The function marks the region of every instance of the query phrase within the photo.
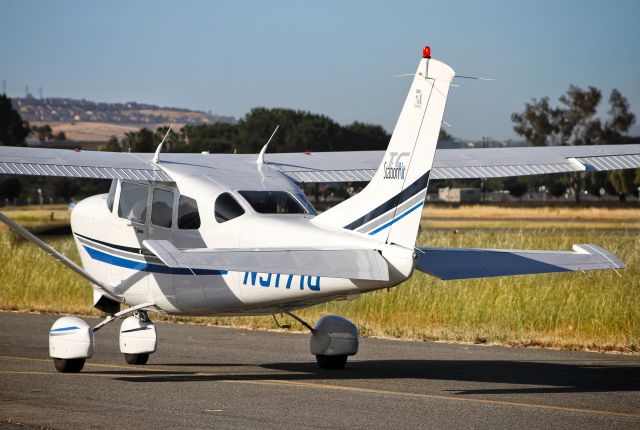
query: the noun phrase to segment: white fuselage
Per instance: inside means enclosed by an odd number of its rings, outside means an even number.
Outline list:
[[[367,291],[395,286],[404,281],[412,274],[414,264],[413,250],[385,243],[377,237],[324,226],[314,223],[315,211],[295,184],[277,177],[263,177],[260,183],[239,183],[236,188],[202,176],[183,176],[175,169],[170,172],[176,180],[174,184],[160,183],[140,184],[118,181],[109,194],[93,196],[80,202],[73,208],[71,226],[84,268],[107,288],[106,296],[131,306],[152,302],[157,310],[171,314],[196,315],[244,315],[272,313],[289,310],[327,301],[354,296]],[[195,270],[170,268],[145,249],[142,242],[148,240],[168,240],[181,249],[206,248],[258,248],[345,247],[378,250],[389,264],[389,280],[384,282],[320,277],[311,272],[305,275],[229,271],[222,267],[217,270]],[[240,194],[241,190],[258,190],[285,191],[300,204],[302,214],[261,214]],[[245,213],[227,221],[216,219],[218,198],[224,193],[229,193]],[[183,195],[197,203],[198,224],[184,215]],[[132,205],[123,194],[128,193],[133,186],[138,200]]]

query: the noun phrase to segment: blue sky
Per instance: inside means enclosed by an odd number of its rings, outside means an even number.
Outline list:
[[[495,77],[495,82],[461,81],[462,88],[451,88],[445,118],[453,135],[472,140],[486,135],[497,139],[514,138],[510,114],[521,110],[527,100],[547,96],[555,101],[572,84],[603,89],[605,102],[612,88],[618,88],[629,101],[633,112],[640,116],[640,25],[640,1],[446,1],[179,1],[0,1],[0,78],[7,80],[7,94],[21,97],[27,83],[35,95],[42,85],[45,95],[84,98],[96,101],[136,101],[189,108],[242,117],[252,106],[287,107],[325,114],[344,124],[357,120],[382,125],[391,132],[409,86],[409,79],[390,76],[415,71],[424,44],[432,45],[433,57],[447,62],[460,74]],[[640,134],[638,123],[632,133]]]

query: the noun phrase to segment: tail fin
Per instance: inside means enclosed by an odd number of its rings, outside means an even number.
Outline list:
[[[424,55],[420,63],[383,160],[372,180],[360,193],[316,217],[315,222],[335,226],[378,237],[385,242],[398,244],[410,248],[414,248],[428,184],[429,174],[433,161],[450,83],[455,73],[449,66],[439,61],[430,59],[430,51],[425,47]]]

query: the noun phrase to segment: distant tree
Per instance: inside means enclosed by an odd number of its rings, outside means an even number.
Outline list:
[[[384,150],[388,145],[390,137],[385,130],[381,126],[362,123],[360,122],[354,122],[344,128],[345,132],[344,138],[345,142],[340,149],[343,150]]]
[[[514,123],[514,131],[525,138],[527,142],[534,146],[542,146],[547,145],[552,138],[557,132],[558,128],[555,122],[556,112],[549,106],[549,99],[546,97],[539,100],[533,99],[532,103],[525,103],[525,109],[523,113],[513,113],[511,118]]]
[[[6,179],[0,181],[0,198],[4,200],[5,198],[11,200],[19,197],[22,188],[21,183],[19,179],[14,177],[6,177]]]
[[[23,121],[19,113],[13,109],[11,101],[5,94],[0,94],[0,145],[11,146],[24,146],[26,138],[30,132],[29,125],[26,121]]]
[[[146,128],[142,128],[137,132],[127,132],[122,142],[122,149],[129,152],[154,152],[159,141],[155,141],[153,132]]]
[[[605,124],[602,131],[602,142],[608,144],[616,144],[625,143],[626,139],[625,135],[634,123],[636,119],[634,114],[630,110],[628,102],[624,96],[615,88],[611,93],[609,100],[610,107],[609,114],[609,119]],[[635,179],[640,176],[640,169],[634,170],[615,170],[606,173],[607,178],[615,190],[620,200],[625,202],[627,193],[635,193],[640,182]]]
[[[111,137],[107,143],[107,144],[103,149],[104,151],[115,152],[121,152],[122,150],[118,140],[116,136],[111,136]]]
[[[620,201],[626,201],[626,196],[627,194],[636,192],[637,176],[640,169],[633,170],[629,169],[623,170],[616,170],[608,172],[608,178],[613,186],[618,195]]]
[[[211,153],[229,153],[240,144],[238,137],[238,126],[233,124],[225,123],[217,123],[209,125],[198,125],[194,126],[188,125],[184,127],[180,130],[180,138],[181,146],[172,147],[167,151],[178,152],[197,152],[208,151]]]
[[[515,177],[513,178],[509,178],[505,181],[504,185],[506,190],[508,190],[510,194],[514,197],[518,198],[523,196],[528,190],[527,184]]]
[[[65,131],[59,130],[54,136],[54,140],[61,141],[66,141],[66,134],[63,132]]]
[[[36,136],[40,142],[44,142],[50,140],[52,140],[53,136],[53,132],[51,128],[48,124],[46,124],[42,126],[32,126],[31,129],[32,133]]]
[[[447,140],[452,138],[452,137],[446,130],[442,129],[440,129],[438,140]]]
[[[514,126],[514,131],[525,138],[529,143],[535,146],[552,145],[589,145],[599,143],[606,144],[619,143],[635,120],[635,116],[630,112],[628,103],[618,90],[613,90],[609,98],[610,107],[608,120],[603,126],[600,120],[596,117],[597,109],[602,97],[601,91],[593,87],[584,90],[572,84],[566,93],[559,98],[559,103],[558,107],[552,107],[546,97],[540,100],[535,99],[530,103],[526,103],[523,113],[512,113],[512,119]],[[578,173],[569,174],[569,184],[577,201],[579,201],[582,175]],[[624,192],[622,184],[629,175],[622,175],[614,181],[620,188],[619,192]],[[590,186],[592,190],[598,182],[597,178],[592,180]],[[612,175],[621,175],[616,172]]]

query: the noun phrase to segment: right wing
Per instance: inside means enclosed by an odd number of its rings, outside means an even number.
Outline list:
[[[325,277],[383,281],[389,281],[388,266],[385,259],[374,249],[288,249],[274,248],[252,249],[199,249],[179,250],[171,242],[164,240],[144,240],[143,245],[169,267],[192,269],[224,269],[232,271],[321,276]]]
[[[519,250],[485,249],[445,248],[436,248],[424,247],[418,248],[418,259],[416,265],[417,269],[443,280],[450,280],[546,273],[606,269],[615,269],[627,267],[617,257],[604,249],[594,245],[587,244],[573,245],[573,252],[561,251]]]

